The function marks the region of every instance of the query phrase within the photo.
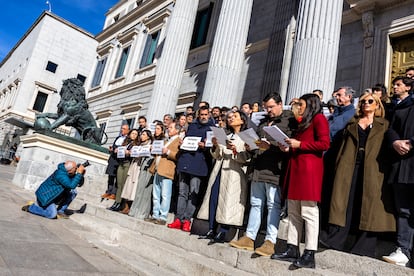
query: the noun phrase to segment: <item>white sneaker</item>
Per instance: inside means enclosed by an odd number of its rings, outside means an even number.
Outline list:
[[[407,265],[409,261],[408,257],[401,251],[401,248],[397,248],[397,250],[389,255],[390,256],[382,256],[382,259],[387,262],[401,266],[407,266]]]

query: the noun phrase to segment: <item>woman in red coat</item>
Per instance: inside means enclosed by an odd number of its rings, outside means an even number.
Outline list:
[[[286,182],[288,191],[287,195],[288,203],[288,215],[289,219],[288,230],[288,246],[286,251],[280,254],[273,254],[272,259],[292,261],[294,266],[311,268],[315,268],[314,254],[317,249],[319,228],[319,214],[318,203],[321,199],[322,182],[323,174],[323,152],[329,148],[330,143],[328,122],[321,112],[322,108],[320,100],[318,96],[313,94],[305,94],[300,98],[297,118],[299,123],[298,130],[294,138],[285,140],[289,147],[280,146],[282,150],[291,152],[287,173]],[[299,244],[302,231],[303,220],[305,223],[305,250],[302,256],[299,257]]]

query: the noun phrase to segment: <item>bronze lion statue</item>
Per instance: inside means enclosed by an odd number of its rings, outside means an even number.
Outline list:
[[[60,93],[61,98],[57,106],[57,113],[45,113],[37,114],[34,126],[35,131],[43,129],[49,130],[53,130],[62,125],[74,127],[79,133],[83,141],[101,145],[106,143],[107,136],[101,128],[97,126],[95,119],[88,109],[88,104],[85,97],[85,90],[81,81],[76,78],[71,78],[63,81],[63,84]],[[46,118],[56,119],[51,124]]]

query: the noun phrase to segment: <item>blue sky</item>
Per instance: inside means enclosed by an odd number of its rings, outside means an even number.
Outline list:
[[[0,61],[2,60],[40,15],[45,10],[49,10],[45,0],[6,0],[2,2],[2,16],[0,16]],[[117,0],[49,0],[53,13],[82,28],[95,35],[101,31],[105,20],[105,13],[114,5],[119,1]]]

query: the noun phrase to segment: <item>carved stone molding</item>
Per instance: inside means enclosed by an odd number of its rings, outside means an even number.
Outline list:
[[[374,32],[373,11],[367,11],[369,12],[365,12],[362,16],[362,23],[364,35],[363,34],[364,40],[364,47],[367,48],[371,47],[373,45],[374,37]]]

